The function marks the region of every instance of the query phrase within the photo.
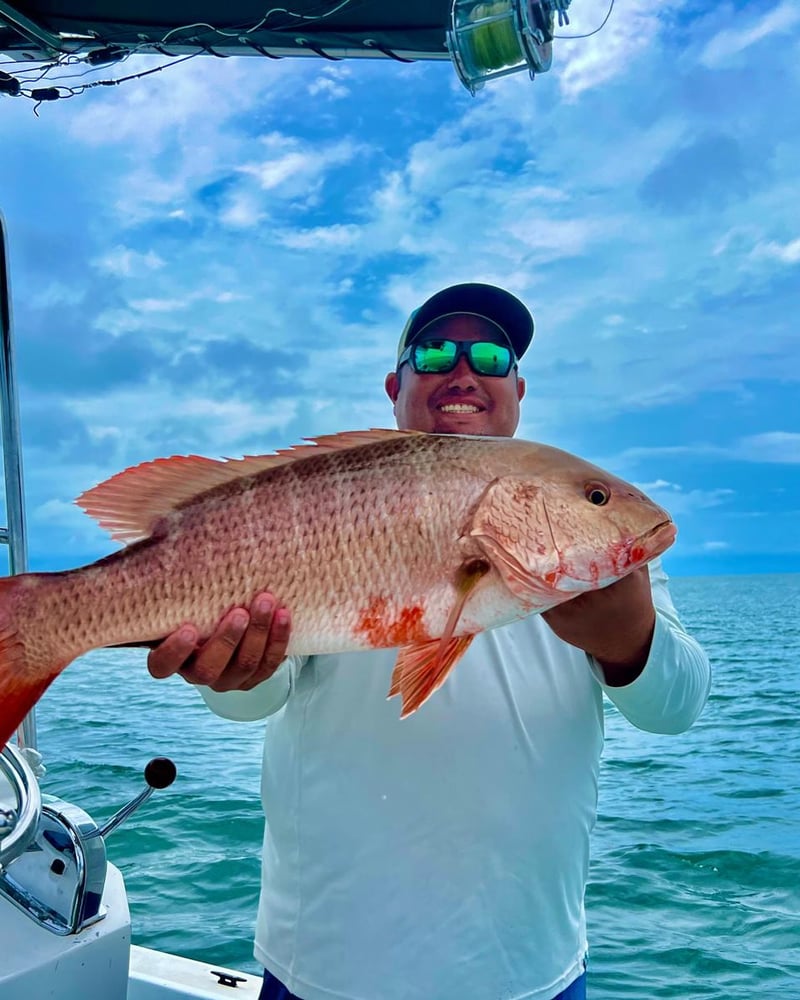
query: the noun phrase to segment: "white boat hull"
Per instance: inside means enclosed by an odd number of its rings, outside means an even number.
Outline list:
[[[102,904],[106,916],[76,934],[58,935],[39,924],[7,899],[0,896],[0,940],[2,947],[0,966],[0,999],[7,1000],[200,1000],[257,1000],[261,984],[260,977],[131,944],[131,922],[123,876],[114,865],[108,864]],[[220,978],[227,978],[232,985],[225,985]]]

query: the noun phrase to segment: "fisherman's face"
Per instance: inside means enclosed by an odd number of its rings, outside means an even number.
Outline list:
[[[454,369],[446,374],[417,374],[408,363],[386,377],[385,388],[393,404],[398,428],[433,433],[453,433],[512,437],[518,425],[520,413],[519,404],[525,393],[525,383],[513,367],[506,377],[482,376],[473,372],[466,357],[462,355]],[[493,325],[478,317],[470,315],[455,315],[444,318],[431,326],[426,335],[463,341],[496,340],[497,332]]]

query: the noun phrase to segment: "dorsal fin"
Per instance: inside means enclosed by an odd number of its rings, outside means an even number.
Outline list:
[[[266,455],[248,456],[238,459],[212,459],[196,455],[161,458],[129,468],[84,492],[77,498],[76,503],[119,541],[129,543],[149,536],[158,520],[193,498],[217,486],[314,456],[357,447],[419,432],[378,429],[350,431],[306,439],[306,443]]]

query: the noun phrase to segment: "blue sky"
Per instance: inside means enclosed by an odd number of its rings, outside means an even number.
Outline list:
[[[27,99],[0,97],[0,205],[9,233],[32,569],[67,569],[108,553],[115,545],[72,502],[82,490],[131,464],[176,452],[232,456],[270,451],[317,433],[393,424],[383,385],[406,314],[431,293],[454,280],[491,280],[522,296],[535,315],[537,333],[522,369],[529,383],[520,435],[569,449],[640,485],[674,514],[680,537],[664,561],[673,575],[797,570],[800,547],[800,128],[800,9],[792,2],[702,3],[685,0],[618,0],[605,30],[588,39],[555,42],[553,69],[532,82],[519,73],[469,96],[449,64],[200,57],[132,82],[34,108]],[[590,31],[606,13],[604,2],[573,0],[570,32]],[[165,62],[142,58],[124,63],[117,76]]]

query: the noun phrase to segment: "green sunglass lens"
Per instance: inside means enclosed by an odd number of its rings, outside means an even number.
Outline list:
[[[504,375],[509,372],[511,360],[511,352],[507,347],[489,342],[481,342],[471,345],[470,350],[471,359],[475,368],[479,373],[489,375]]]
[[[453,366],[458,345],[451,341],[432,341],[416,347],[414,351],[414,359],[416,370],[425,373],[435,373],[450,370]]]

